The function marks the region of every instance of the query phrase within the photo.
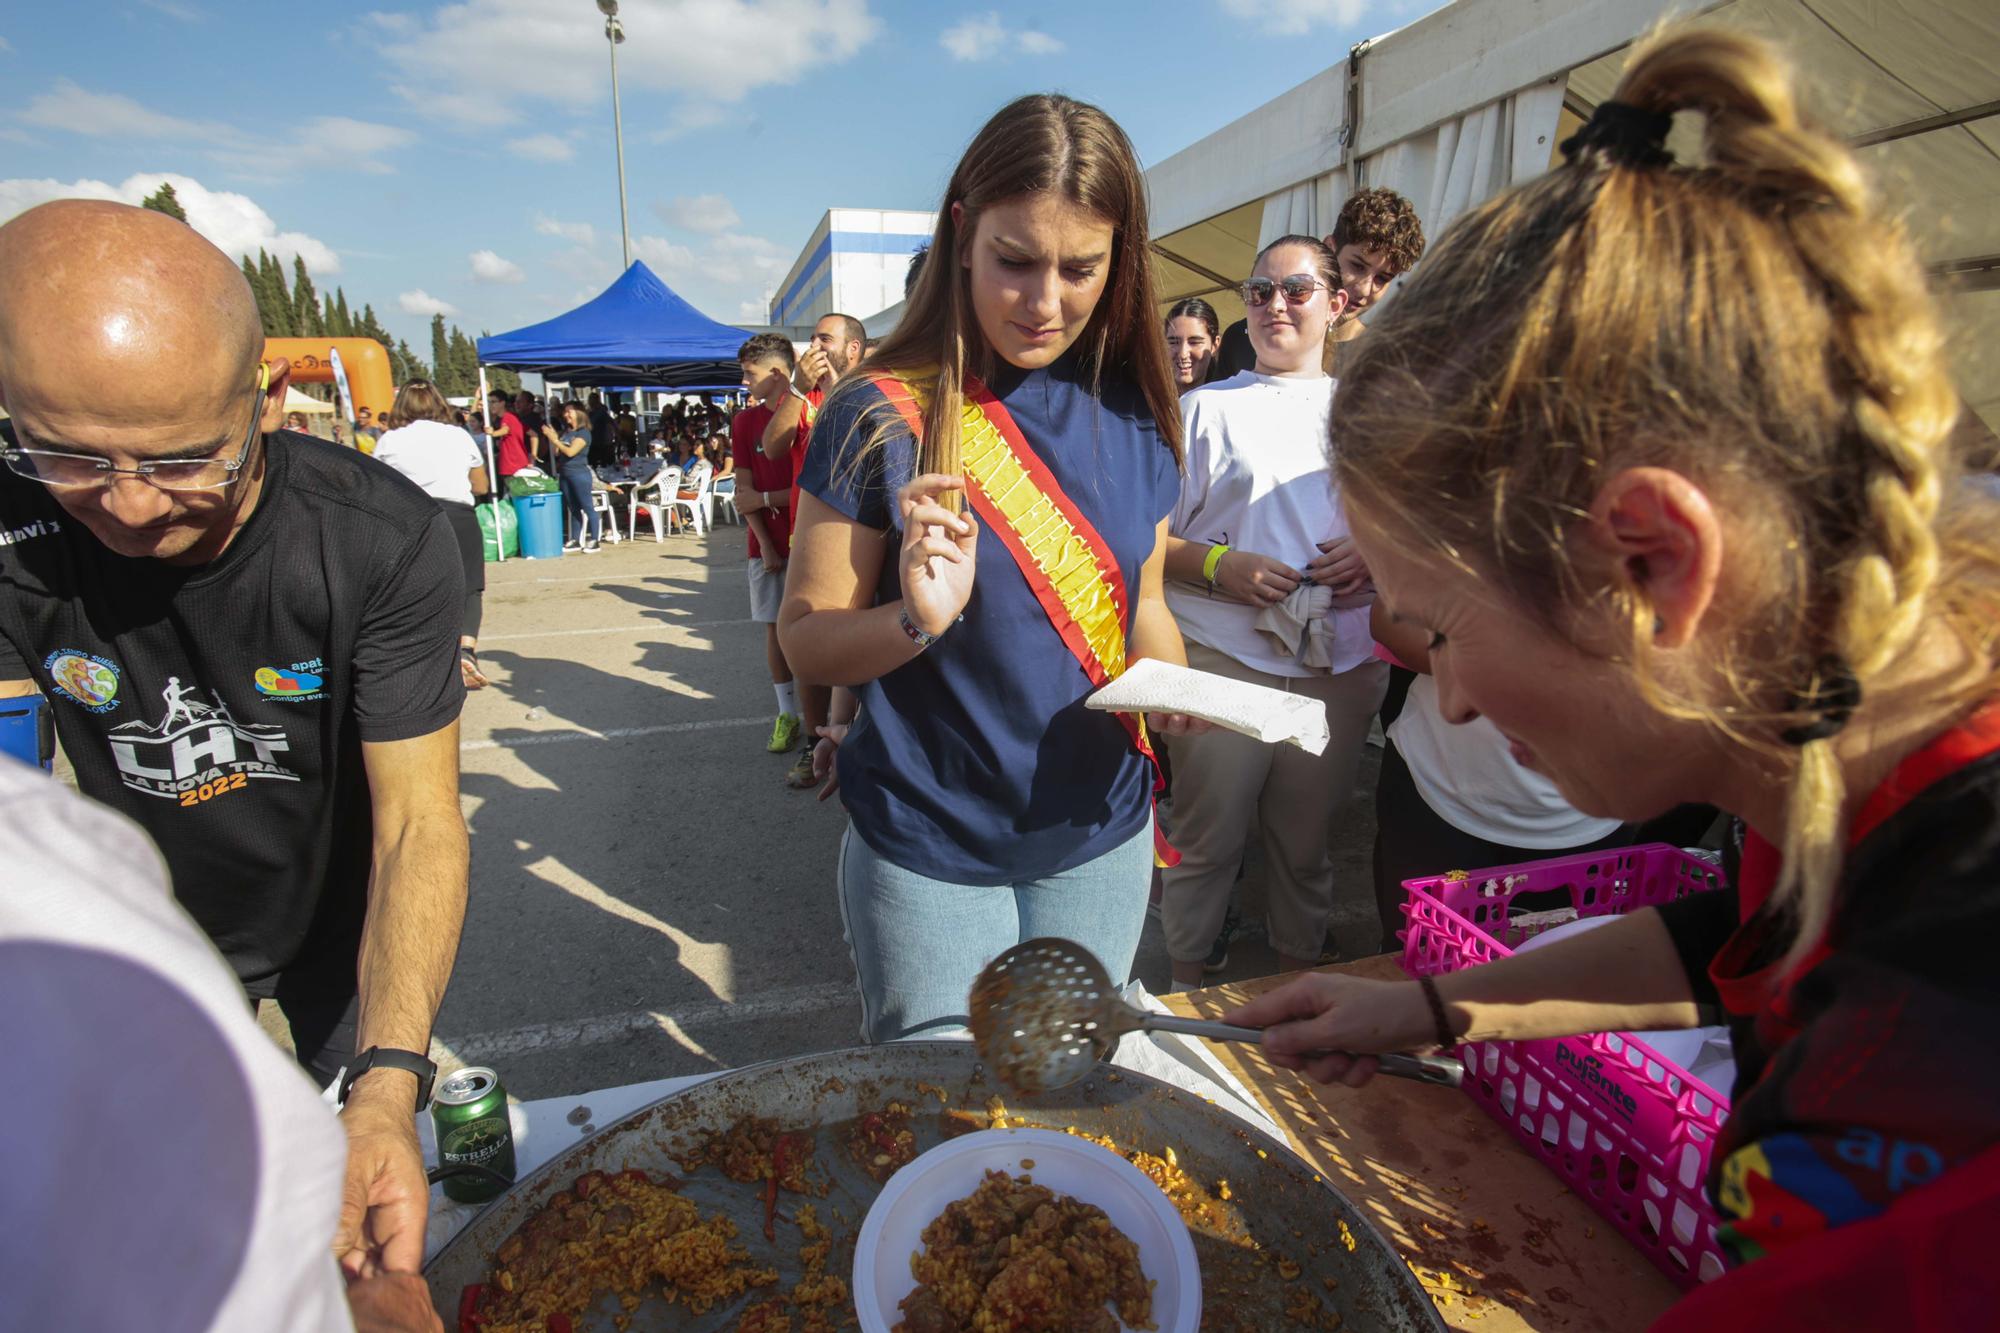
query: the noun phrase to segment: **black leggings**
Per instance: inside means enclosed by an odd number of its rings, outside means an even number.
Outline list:
[[[1438,816],[1423,799],[1393,742],[1384,747],[1376,801],[1376,834],[1373,859],[1375,892],[1382,935],[1379,947],[1384,953],[1401,951],[1395,934],[1405,926],[1399,907],[1405,901],[1404,880],[1440,874],[1453,869],[1473,870],[1623,847],[1634,842],[1634,830],[1627,825],[1594,842],[1570,848],[1530,849],[1505,846],[1465,833]],[[1514,900],[1525,907],[1533,905],[1525,895]],[[1549,902],[1550,907],[1568,904],[1565,892],[1561,903]]]
[[[441,507],[447,515],[460,549],[465,585],[461,629],[462,638],[476,640],[481,623],[483,610],[484,566],[484,537],[473,506],[450,501],[440,501]]]

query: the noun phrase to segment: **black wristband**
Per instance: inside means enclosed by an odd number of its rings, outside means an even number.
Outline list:
[[[1440,1050],[1447,1050],[1456,1046],[1458,1041],[1451,1028],[1445,1007],[1433,976],[1423,975],[1418,980],[1432,1014],[1437,1045]]]
[[[337,1102],[345,1107],[353,1083],[362,1075],[376,1068],[392,1068],[411,1073],[419,1080],[414,1111],[420,1115],[427,1107],[436,1073],[436,1065],[425,1056],[409,1051],[392,1048],[371,1047],[361,1053],[343,1071],[337,1093]]]

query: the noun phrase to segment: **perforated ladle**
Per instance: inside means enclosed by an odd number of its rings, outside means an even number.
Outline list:
[[[1079,943],[1046,936],[1022,942],[1001,953],[981,972],[968,997],[971,1027],[980,1055],[1011,1088],[1024,1093],[1047,1091],[1079,1082],[1130,1031],[1158,1031],[1253,1044],[1262,1043],[1263,1030],[1144,1011],[1120,998],[1100,961]],[[1444,1056],[1393,1054],[1378,1055],[1380,1072],[1427,1083],[1458,1087],[1464,1074],[1459,1062]]]

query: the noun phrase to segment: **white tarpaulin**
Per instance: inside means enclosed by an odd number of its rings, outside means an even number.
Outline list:
[[[1360,46],[1345,60],[1150,169],[1156,276],[1161,301],[1202,294],[1230,321],[1242,314],[1234,293],[1261,243],[1286,232],[1326,235],[1344,199],[1357,188],[1384,184],[1411,198],[1430,238],[1478,202],[1549,167],[1558,144],[1614,86],[1631,42],[1669,14],[1746,27],[1779,40],[1800,67],[1812,112],[1853,143],[1889,198],[1903,208],[1922,255],[1945,288],[1961,389],[1989,425],[2000,421],[2000,377],[1988,351],[2000,340],[2000,6],[1989,0],[1737,0],[1677,5],[1670,0],[1457,0],[1405,28]]]

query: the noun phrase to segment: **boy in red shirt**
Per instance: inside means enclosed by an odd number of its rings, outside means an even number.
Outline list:
[[[798,476],[803,468],[814,419],[835,383],[861,360],[866,344],[866,331],[858,319],[834,312],[818,319],[810,344],[782,388],[773,381],[765,404],[773,411],[763,430],[762,449],[767,458],[787,462],[793,477],[790,492],[791,514],[797,514]],[[798,790],[815,785],[812,757],[815,741],[828,723],[832,691],[828,686],[799,681],[798,688],[808,742],[785,781]]]
[[[796,358],[790,342],[776,333],[755,334],[738,349],[743,384],[755,402],[732,419],[731,446],[738,482],[734,501],[748,528],[748,574],[752,619],[766,625],[766,656],[779,712],[766,750],[784,754],[797,747],[801,733],[800,711],[792,673],[779,646],[776,625],[782,600],[792,518],[791,501],[794,467],[791,457],[769,458],[761,445],[773,412],[773,400],[788,397]]]
[[[494,391],[489,394],[490,417],[495,445],[497,471],[502,478],[508,477],[530,466],[530,459],[527,451],[525,430],[519,417],[509,409],[509,399],[505,393]]]

